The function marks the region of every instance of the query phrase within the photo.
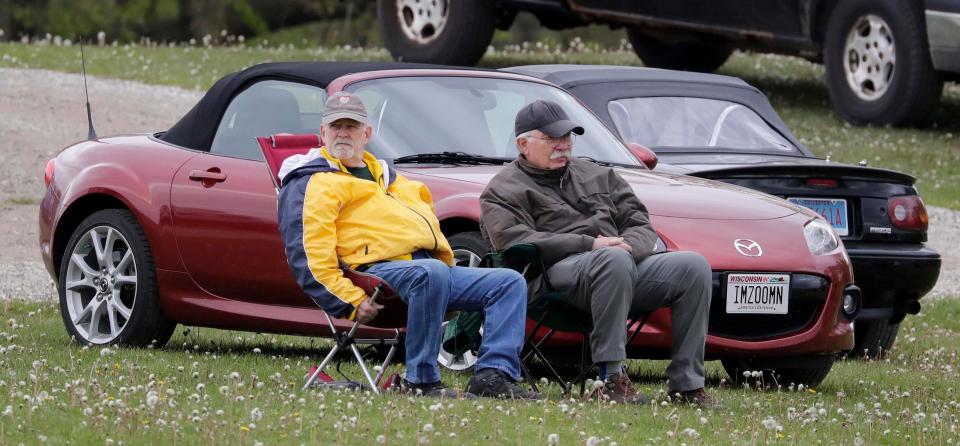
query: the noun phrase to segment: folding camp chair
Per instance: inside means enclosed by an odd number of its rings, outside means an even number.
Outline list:
[[[323,371],[341,350],[351,350],[371,390],[375,393],[379,394],[384,375],[403,340],[403,333],[398,329],[406,326],[406,307],[397,296],[388,283],[374,275],[353,270],[347,265],[341,262],[340,267],[345,277],[363,290],[370,300],[386,306],[379,313],[377,318],[369,322],[367,326],[392,329],[393,336],[389,338],[363,339],[356,338],[360,324],[355,321],[348,330],[338,332],[333,319],[329,314],[324,313],[336,343],[320,364],[312,369],[302,388],[307,389],[316,382],[325,383],[334,383],[333,379]],[[319,135],[315,134],[278,134],[268,137],[258,137],[257,141],[262,151],[272,179],[278,194],[282,184],[277,174],[284,160],[292,155],[305,154],[311,149],[320,145]],[[372,378],[357,345],[364,345],[390,345],[389,350],[376,377]],[[391,379],[382,383],[387,384],[394,380]]]
[[[536,384],[529,371],[533,358],[538,358],[546,367],[550,374],[548,378],[558,383],[566,395],[570,393],[573,385],[580,383],[580,393],[584,392],[586,379],[593,368],[590,353],[589,336],[593,329],[592,316],[569,303],[564,293],[553,289],[544,275],[546,291],[532,301],[527,310],[527,317],[535,321],[533,329],[528,331],[521,354],[521,368],[534,391],[539,391]],[[569,383],[562,378],[542,348],[559,332],[577,333],[581,336],[580,357],[578,373]],[[488,257],[487,263],[492,266],[500,266],[516,270],[528,278],[540,274],[544,274],[545,270],[538,248],[532,244],[516,244],[506,250]],[[626,344],[629,345],[639,333],[650,313],[643,312],[631,315],[626,326],[631,331]],[[541,329],[546,329],[546,333],[538,336]]]

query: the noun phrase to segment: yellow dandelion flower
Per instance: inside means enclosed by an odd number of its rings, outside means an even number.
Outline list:
[[[250,429],[249,428],[245,426],[242,426],[240,427],[241,431],[245,432],[249,432]]]

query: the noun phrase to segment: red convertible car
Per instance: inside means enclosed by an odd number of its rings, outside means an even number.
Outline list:
[[[47,191],[40,208],[40,249],[47,268],[58,285],[61,312],[68,335],[85,344],[163,345],[177,324],[315,336],[331,336],[320,311],[300,290],[289,270],[277,225],[277,195],[255,137],[283,133],[315,133],[325,100],[330,93],[347,89],[363,97],[376,135],[369,148],[379,158],[388,159],[407,177],[429,185],[443,229],[463,264],[471,265],[488,249],[478,230],[479,194],[501,165],[517,156],[512,131],[515,112],[534,99],[557,101],[587,131],[577,142],[574,155],[615,167],[647,205],[664,250],[695,250],[706,256],[715,272],[707,352],[709,359],[721,359],[731,376],[744,370],[775,369],[782,381],[818,383],[829,373],[836,353],[853,347],[853,319],[860,303],[849,259],[835,231],[814,212],[760,192],[703,179],[651,172],[642,160],[653,164],[652,153],[639,146],[627,147],[577,99],[550,83],[523,75],[475,69],[441,69],[424,65],[302,62],[261,64],[224,77],[171,129],[152,134],[118,136],[87,141],[67,148],[48,163],[45,173]],[[641,333],[627,348],[633,358],[667,358],[671,340],[668,309],[652,313]],[[748,302],[736,288],[763,282],[759,294],[779,296],[762,303]],[[550,347],[558,349],[579,345],[580,335],[553,336]],[[363,337],[392,336],[392,332],[366,326]]]

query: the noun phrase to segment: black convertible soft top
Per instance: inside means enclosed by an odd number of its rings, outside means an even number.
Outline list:
[[[615,128],[612,119],[606,111],[608,102],[617,99],[635,97],[687,96],[723,100],[739,103],[751,109],[807,156],[814,156],[792,133],[776,112],[763,93],[739,78],[721,75],[648,68],[599,65],[529,65],[501,69],[505,71],[531,76],[553,83],[573,93],[598,115],[611,128]]]
[[[239,93],[257,81],[266,80],[281,80],[314,85],[324,89],[332,81],[344,75],[361,72],[403,69],[460,69],[479,70],[473,68],[411,63],[381,62],[280,62],[258,64],[238,72],[228,74],[215,83],[195,106],[165,133],[158,135],[161,140],[184,147],[205,151],[209,149],[221,118],[231,100]]]

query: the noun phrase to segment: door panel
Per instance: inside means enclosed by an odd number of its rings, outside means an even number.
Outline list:
[[[289,270],[277,223],[277,197],[264,162],[207,154],[202,154],[191,159],[178,170],[173,180],[171,199],[177,243],[182,260],[189,274],[198,285],[211,294],[228,299],[263,303],[313,307],[313,303],[303,294]]]

